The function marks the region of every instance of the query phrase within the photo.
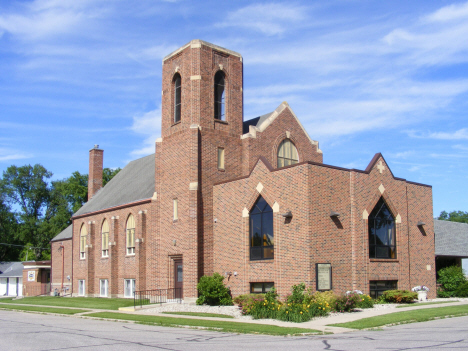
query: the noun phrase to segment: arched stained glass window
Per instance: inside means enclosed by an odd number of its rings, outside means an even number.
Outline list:
[[[80,231],[80,259],[85,259],[86,257],[85,249],[86,249],[87,230],[86,225],[84,224],[82,224]]]
[[[108,245],[109,243],[109,226],[107,220],[105,219],[102,225],[101,231],[102,241],[102,257],[108,257],[109,251]]]
[[[278,150],[278,158],[277,156],[278,162],[278,168],[281,167],[292,165],[298,163],[299,159],[298,158],[298,154],[297,150],[295,146],[290,139],[284,139],[280,144]]]
[[[180,74],[176,73],[174,76],[173,80],[174,100],[174,123],[180,122],[181,118],[181,78]]]
[[[272,209],[261,195],[250,212],[250,260],[273,259],[274,257],[274,249],[273,226],[273,213]]]
[[[225,120],[225,75],[222,71],[218,71],[215,75],[214,82],[214,118],[220,120]]]
[[[127,255],[131,255],[135,254],[135,223],[133,215],[130,214],[127,220],[126,229],[126,231]]]
[[[380,199],[369,216],[368,220],[369,236],[369,258],[389,258],[396,259],[396,253],[395,226],[395,220],[383,198]]]

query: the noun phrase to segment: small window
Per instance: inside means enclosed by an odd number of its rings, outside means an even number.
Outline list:
[[[173,221],[178,220],[178,199],[173,199]]]
[[[83,224],[81,228],[80,235],[80,259],[85,259],[86,257],[86,245],[87,233],[87,229],[85,224]]]
[[[128,298],[132,298],[134,297],[135,289],[135,279],[125,279],[124,282],[124,297]]]
[[[370,281],[370,296],[374,299],[376,299],[382,295],[385,291],[389,290],[393,290],[397,289],[397,281]]]
[[[174,123],[180,122],[181,118],[181,78],[180,74],[176,73],[173,80],[174,100]]]
[[[290,139],[284,139],[280,144],[278,150],[278,163],[277,161],[278,167],[282,167],[291,165],[296,164],[299,162],[297,150],[295,146]]]
[[[85,280],[79,280],[78,282],[79,288],[78,295],[81,296],[85,296]]]
[[[380,199],[369,216],[368,219],[369,243],[369,258],[387,258],[396,259],[395,225],[395,220],[384,200],[381,197]]]
[[[108,280],[106,279],[101,279],[100,282],[100,297],[107,297],[108,295]]]
[[[128,219],[127,220],[126,230],[127,248],[127,255],[134,255],[135,253],[135,223],[133,215],[129,215]]]
[[[274,259],[273,221],[273,213],[272,209],[266,201],[260,196],[250,212],[250,260]]]
[[[225,168],[224,163],[224,148],[218,148],[218,169],[223,169]]]
[[[102,257],[108,257],[109,253],[109,247],[108,249],[109,239],[109,228],[107,220],[104,220],[101,231],[102,241]]]
[[[274,283],[272,282],[264,282],[260,283],[250,283],[250,289],[251,293],[256,294],[264,293],[268,292],[274,287]]]
[[[222,71],[218,71],[215,75],[214,82],[214,109],[215,111],[214,118],[220,120],[225,120],[225,75]]]

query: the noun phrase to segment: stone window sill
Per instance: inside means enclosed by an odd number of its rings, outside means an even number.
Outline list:
[[[399,260],[397,259],[380,259],[372,258],[371,257],[370,262],[388,262],[399,263]]]

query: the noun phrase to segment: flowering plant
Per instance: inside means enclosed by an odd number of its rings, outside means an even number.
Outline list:
[[[351,293],[362,295],[363,293],[362,291],[358,290],[354,290],[352,291],[348,291],[347,290],[346,295],[353,294]]]
[[[429,289],[428,287],[423,285],[424,286],[417,286],[412,288],[412,290],[413,292],[424,291],[426,292],[430,290]]]

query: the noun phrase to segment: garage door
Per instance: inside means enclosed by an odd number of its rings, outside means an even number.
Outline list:
[[[17,278],[9,278],[8,281],[8,295],[11,296],[17,296]]]
[[[0,296],[6,295],[7,291],[7,278],[0,278]]]

